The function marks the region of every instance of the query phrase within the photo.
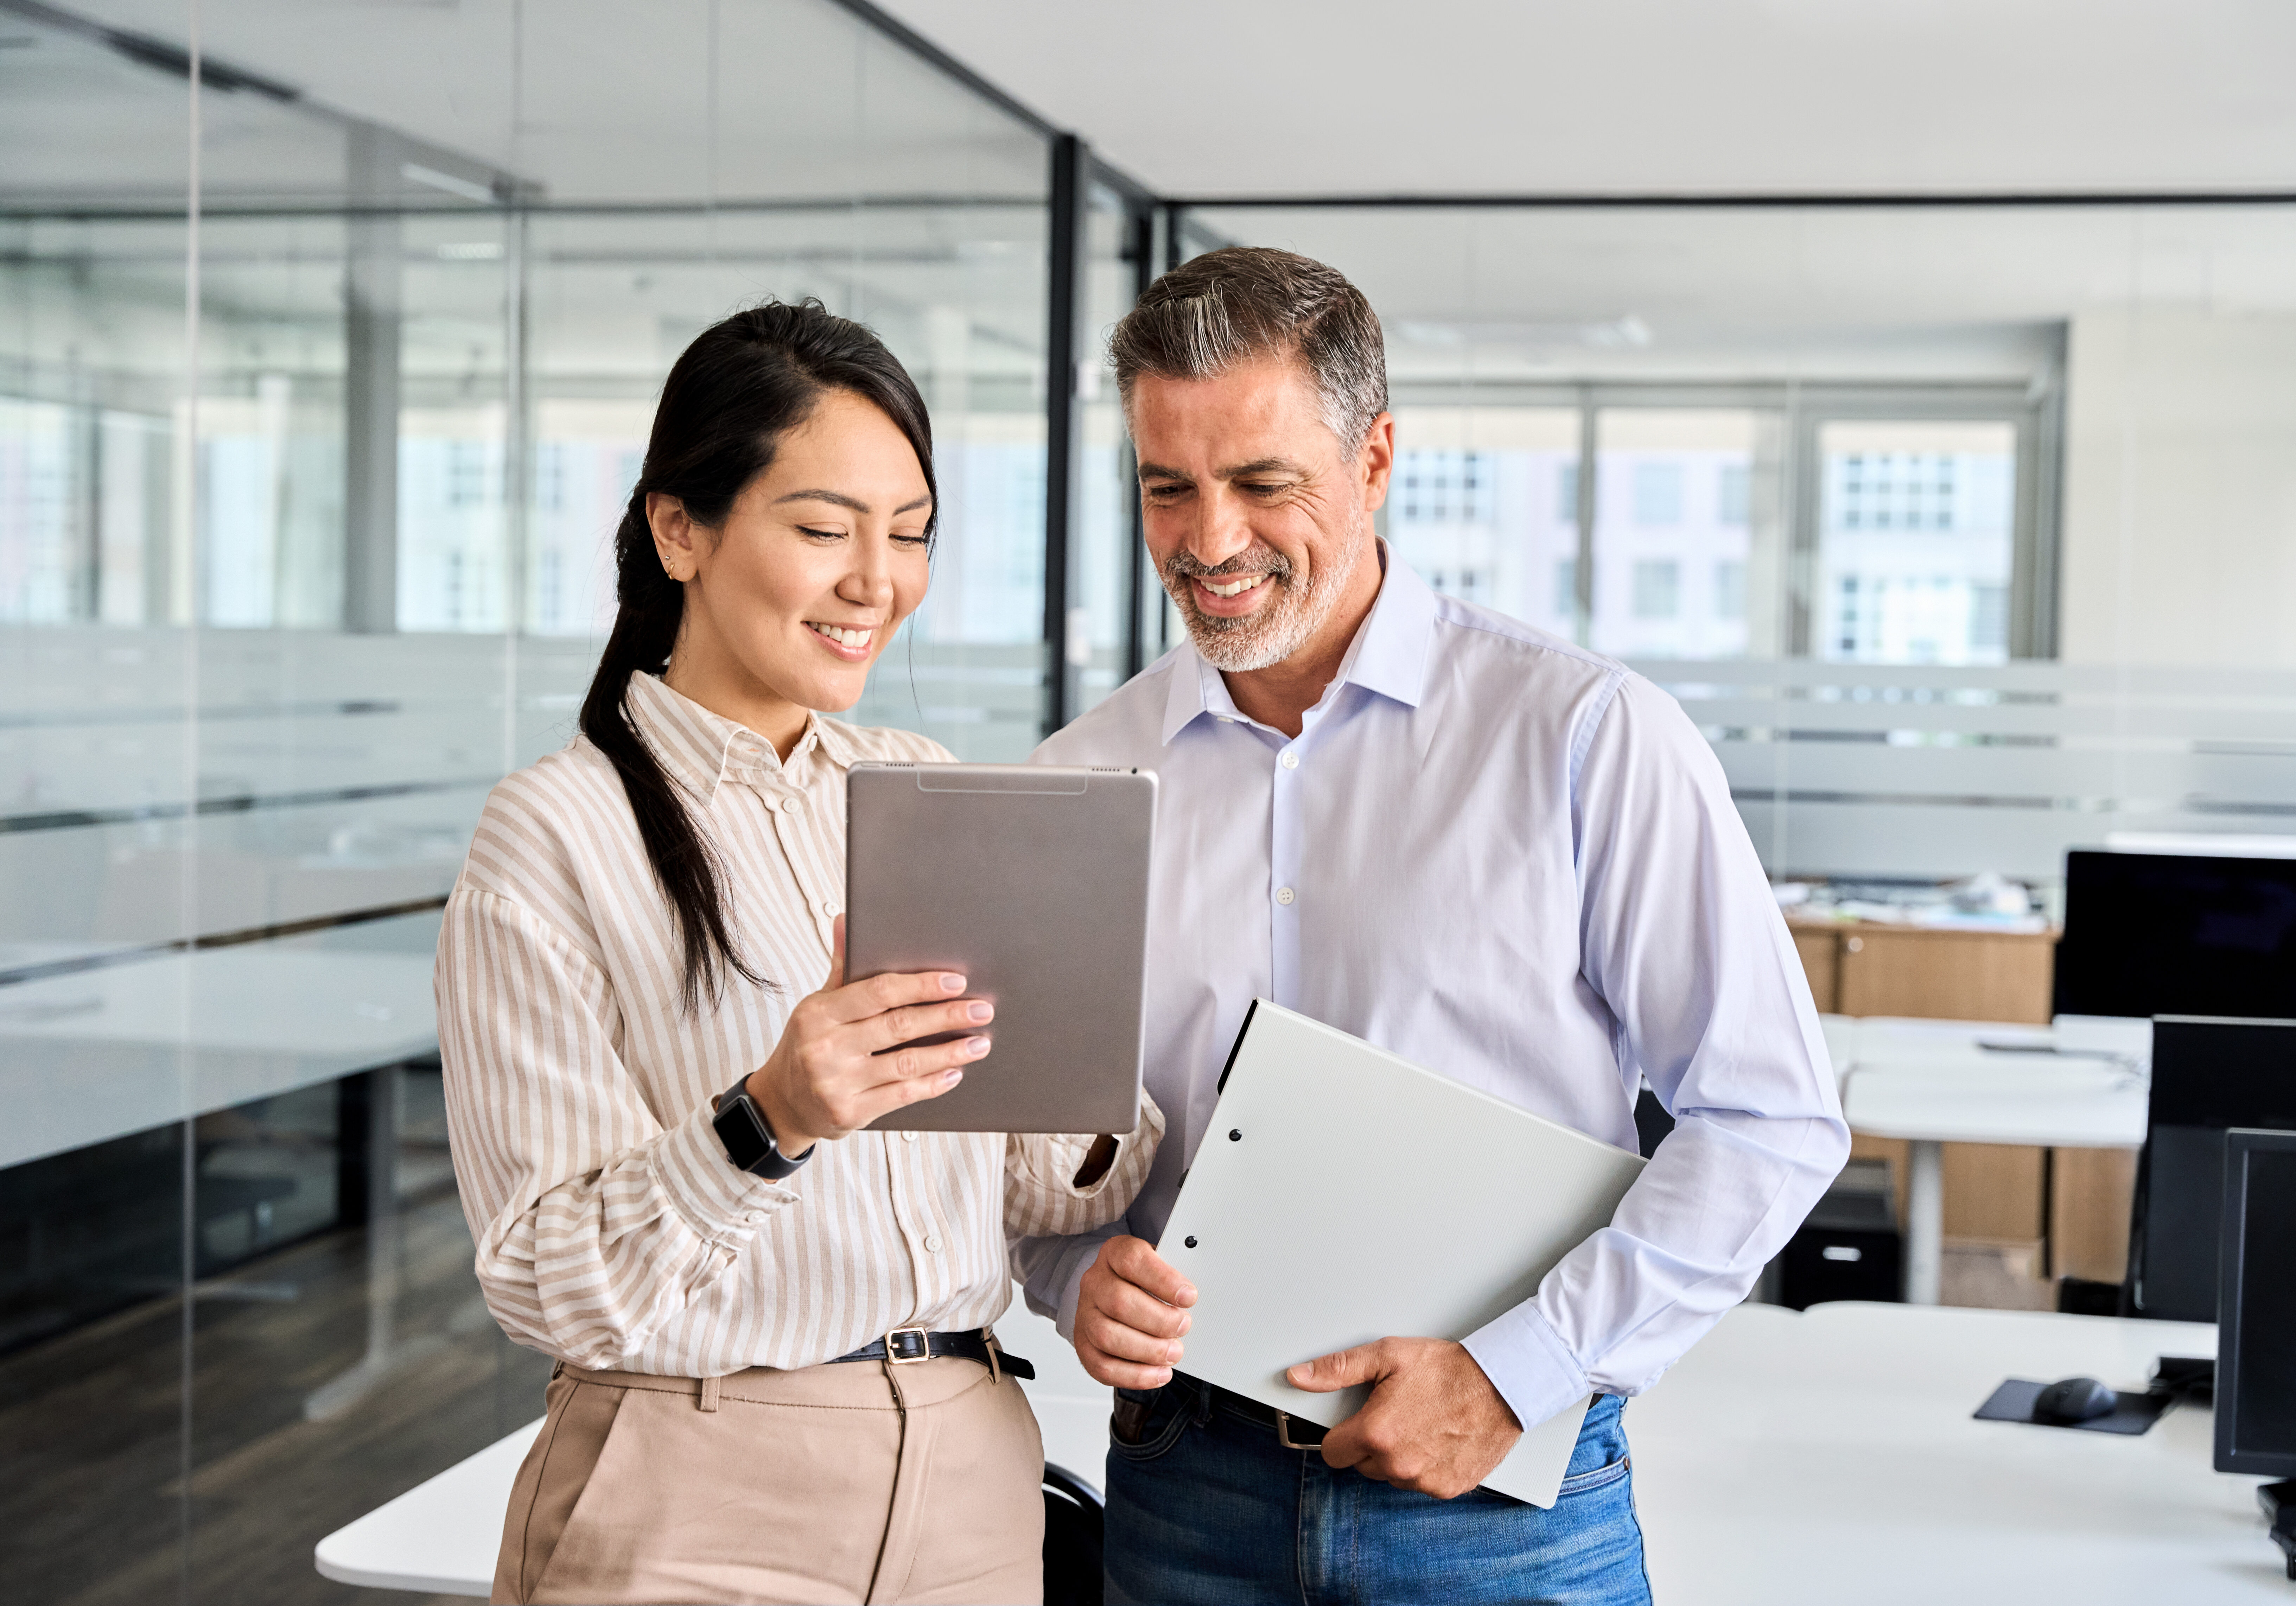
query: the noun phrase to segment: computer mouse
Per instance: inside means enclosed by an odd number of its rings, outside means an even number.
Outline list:
[[[2073,1423],[2087,1422],[2109,1414],[2117,1407],[2118,1393],[2097,1380],[2084,1375],[2062,1379],[2046,1387],[2036,1400],[2032,1414],[2037,1422]]]

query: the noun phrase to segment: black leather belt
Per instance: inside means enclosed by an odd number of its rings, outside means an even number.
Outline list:
[[[992,1363],[989,1341],[984,1330],[932,1332],[914,1327],[894,1329],[882,1339],[835,1358],[829,1364],[884,1360],[897,1365],[945,1357],[971,1359],[1021,1380],[1033,1380],[1036,1374],[1031,1363],[997,1348],[996,1361]]]
[[[1276,1410],[1272,1407],[1225,1389],[1192,1378],[1198,1387],[1207,1390],[1216,1406],[1275,1431],[1279,1443],[1286,1449],[1309,1449],[1320,1446],[1327,1431],[1324,1427]]]

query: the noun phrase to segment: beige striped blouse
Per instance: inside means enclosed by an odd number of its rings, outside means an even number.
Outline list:
[[[952,1331],[991,1324],[1008,1306],[1007,1236],[1076,1233],[1114,1220],[1139,1190],[1163,1124],[1152,1102],[1103,1179],[1083,1191],[1071,1185],[1091,1138],[865,1131],[827,1143],[786,1184],[768,1183],[734,1168],[709,1123],[713,1099],[767,1059],[793,1004],[825,981],[843,882],[846,767],[857,759],[947,760],[947,751],[922,735],[814,718],[785,764],[763,738],[641,674],[630,683],[629,711],[719,850],[738,946],[778,992],[733,977],[718,1007],[683,1011],[680,949],[616,770],[586,739],[500,783],[490,796],[447,910],[436,977],[455,1164],[488,1307],[513,1340],[584,1365],[693,1377],[816,1364],[905,1325]]]

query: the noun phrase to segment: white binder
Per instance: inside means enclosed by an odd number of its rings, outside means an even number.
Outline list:
[[[1366,1389],[1316,1395],[1292,1389],[1281,1375],[1287,1366],[1388,1335],[1462,1339],[1532,1295],[1548,1269],[1611,1219],[1644,1160],[1264,1000],[1254,1001],[1223,1076],[1213,1119],[1194,1155],[1158,1250],[1199,1289],[1183,1370],[1304,1421],[1332,1427],[1362,1405]],[[1542,1508],[1554,1504],[1591,1397],[1527,1431],[1484,1486]]]

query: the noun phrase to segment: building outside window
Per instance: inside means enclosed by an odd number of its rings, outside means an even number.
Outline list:
[[[1955,665],[1994,664],[2006,661],[2008,602],[2014,545],[2016,431],[2011,422],[1833,421],[1820,427],[1819,587],[1829,613],[1815,633],[1823,657],[1853,661]]]

